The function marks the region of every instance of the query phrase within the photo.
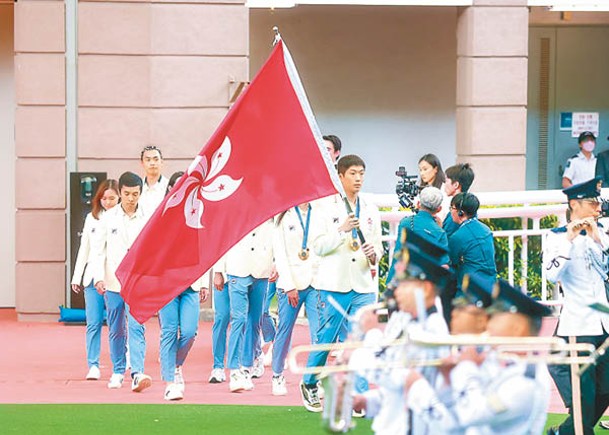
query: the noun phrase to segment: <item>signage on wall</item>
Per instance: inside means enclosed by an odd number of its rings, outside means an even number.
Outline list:
[[[591,131],[597,138],[599,134],[599,112],[573,112],[572,117],[572,125],[571,136],[575,138],[579,136],[582,132],[587,131]]]
[[[560,115],[560,131],[571,131],[572,127],[573,112],[561,112]]]

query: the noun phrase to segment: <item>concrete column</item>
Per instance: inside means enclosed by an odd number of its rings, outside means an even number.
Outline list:
[[[33,315],[58,312],[58,305],[63,304],[66,285],[65,256],[65,189],[65,60],[64,1],[25,1],[15,3],[15,84],[16,106],[15,121],[16,175],[16,228],[15,232],[16,260],[16,307],[20,319],[28,319]]]
[[[185,169],[207,140],[227,111],[234,81],[248,80],[249,32],[249,13],[242,0],[166,0],[162,2],[120,1],[80,1],[78,5],[78,117],[77,170],[107,172],[110,178],[116,178],[126,170],[140,173],[139,152],[144,145],[155,144],[162,149],[166,161],[164,173],[168,177],[175,171]],[[57,313],[57,305],[63,304],[66,286],[70,279],[65,268],[66,210],[65,63],[64,6],[62,1],[26,0],[16,3],[16,20],[17,156],[17,310],[22,319],[27,313]]]
[[[472,163],[476,176],[473,191],[520,190],[525,189],[525,177],[527,82],[528,40],[528,11],[526,0],[475,0],[474,5],[459,11],[457,30],[457,126],[457,161]]]

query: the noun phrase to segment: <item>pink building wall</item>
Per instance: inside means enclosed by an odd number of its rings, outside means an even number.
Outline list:
[[[165,175],[184,169],[206,141],[226,112],[233,89],[231,82],[247,81],[248,77],[248,11],[243,0],[181,1],[177,3],[171,1],[99,2],[80,1],[78,5],[78,98],[77,147],[70,152],[77,156],[77,171],[103,171],[115,179],[126,170],[140,172],[139,153],[143,145],[154,144],[162,148],[166,160]],[[15,5],[16,171],[16,307],[21,319],[45,318],[39,314],[57,313],[59,305],[64,303],[69,278],[66,271],[66,142],[66,103],[65,10],[63,1],[23,0]]]

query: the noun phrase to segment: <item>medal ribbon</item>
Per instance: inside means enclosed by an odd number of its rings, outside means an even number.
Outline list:
[[[295,207],[295,210],[299,219],[303,232],[302,251],[306,250],[309,230],[311,211],[312,207],[310,203],[307,211],[306,224],[305,226],[300,210],[298,206]]]
[[[356,201],[356,205],[355,216],[358,220],[359,219],[360,211],[360,207],[359,196]],[[352,234],[352,239],[354,240],[358,240],[357,230],[354,228],[351,230]]]

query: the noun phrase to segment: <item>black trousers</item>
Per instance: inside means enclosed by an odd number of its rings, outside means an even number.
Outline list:
[[[585,435],[594,435],[594,427],[609,405],[609,352],[597,359],[597,364],[590,367],[580,378],[581,402],[583,431]],[[559,431],[561,435],[570,435],[574,434],[571,376],[569,365],[551,365],[549,370],[565,405],[569,410],[569,416],[560,426]],[[605,333],[598,336],[576,336],[577,343],[588,343],[592,344],[597,348],[608,338],[609,334]],[[569,337],[561,337],[567,341]]]

